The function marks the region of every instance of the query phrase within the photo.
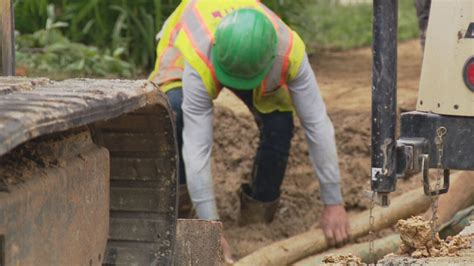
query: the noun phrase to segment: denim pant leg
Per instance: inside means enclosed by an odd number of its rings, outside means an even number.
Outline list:
[[[252,92],[233,91],[249,108],[252,112],[260,132],[260,140],[255,159],[252,171],[250,186],[250,196],[258,201],[267,202],[273,201],[280,197],[280,189],[284,176],[288,160],[294,128],[292,112],[281,112],[277,111],[266,114],[258,112],[253,105]]]
[[[182,136],[183,126],[183,114],[182,109],[183,93],[181,88],[176,88],[167,92],[166,94],[173,110],[175,114],[175,122],[177,134],[177,138],[179,153],[179,184],[186,184],[186,176],[183,158],[182,155],[182,150],[183,140]]]

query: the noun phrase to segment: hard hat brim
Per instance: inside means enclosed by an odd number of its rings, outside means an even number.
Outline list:
[[[272,68],[274,60],[273,57],[272,60],[264,71],[252,78],[239,78],[231,75],[224,71],[217,61],[215,54],[215,49],[212,49],[211,53],[212,61],[214,69],[216,76],[219,81],[223,86],[228,87],[232,89],[243,90],[252,90],[258,87]]]

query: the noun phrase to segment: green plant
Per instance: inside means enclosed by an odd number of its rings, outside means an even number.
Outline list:
[[[68,23],[56,21],[54,9],[54,5],[48,5],[47,10],[47,16],[45,28],[30,34],[21,34],[17,36],[17,63],[19,67],[23,67],[29,70],[30,74],[34,74],[61,76],[97,76],[108,77],[112,76],[132,78],[133,68],[131,64],[121,60],[118,53],[112,54],[108,51],[101,51],[95,47],[73,42],[63,35],[60,29],[67,27]]]
[[[48,5],[54,5],[53,13],[56,21],[67,22],[67,26],[56,28],[63,35],[73,42],[99,47],[99,53],[103,53],[126,61],[137,69],[152,69],[155,58],[155,35],[161,27],[163,22],[180,2],[179,0],[15,0],[16,24],[17,29],[22,35],[29,34],[42,30],[48,21]],[[262,0],[266,5],[277,13],[288,24],[302,36],[310,52],[315,48],[322,49],[345,49],[370,45],[372,33],[372,4],[343,5],[337,0]],[[417,27],[415,11],[412,0],[399,0],[399,40],[405,40],[417,37]]]
[[[32,33],[43,28],[46,22],[48,16],[47,11],[47,7],[50,2],[49,0],[14,0],[15,22],[16,28],[25,33]]]
[[[342,4],[337,1],[312,1],[307,1],[304,8],[299,9],[298,15],[293,15],[288,19],[288,23],[299,33],[305,41],[310,52],[316,49],[347,49],[368,46],[372,43],[372,24],[373,8],[371,3],[348,4]],[[401,40],[416,38],[418,33],[416,14],[412,0],[399,0],[399,20],[398,39]],[[291,12],[291,8],[286,12]]]
[[[176,0],[111,0],[15,0],[16,23],[17,29],[20,33],[32,33],[43,28],[47,19],[47,4],[53,4],[56,18],[68,24],[68,26],[59,30],[72,41],[96,46],[109,51],[136,65],[149,68],[153,65],[155,58],[155,35],[159,30],[163,21],[180,2]]]

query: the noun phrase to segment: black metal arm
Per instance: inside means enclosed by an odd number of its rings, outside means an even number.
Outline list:
[[[372,95],[372,155],[371,159],[372,167],[372,175],[371,184],[372,190],[380,194],[385,195],[395,190],[396,182],[396,137],[395,139],[397,103],[396,105],[397,57],[397,32],[398,0],[374,0],[373,6],[374,10],[373,19],[373,78]],[[381,200],[387,204],[388,200]]]

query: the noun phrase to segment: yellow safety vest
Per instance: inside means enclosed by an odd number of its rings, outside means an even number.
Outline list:
[[[282,20],[263,4],[256,0],[236,0],[232,1],[216,0],[184,0],[168,19],[166,24],[162,30],[162,37],[157,48],[157,58],[154,70],[149,79],[159,84],[165,92],[180,85],[184,67],[184,59],[198,72],[209,94],[213,99],[217,98],[222,87],[215,75],[211,59],[211,49],[214,42],[214,33],[221,19],[228,14],[239,8],[254,8],[265,14],[273,23],[279,38],[276,58],[270,71],[260,85],[253,93],[254,108],[263,113],[269,113],[275,111],[293,111],[292,102],[288,90],[287,83],[296,77],[305,53],[305,46],[298,34],[290,29]]]

